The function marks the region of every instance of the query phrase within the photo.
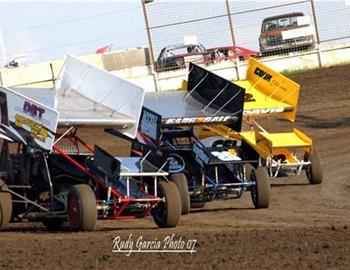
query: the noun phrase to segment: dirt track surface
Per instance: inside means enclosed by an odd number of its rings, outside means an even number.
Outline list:
[[[14,224],[6,231],[0,233],[0,269],[149,269],[180,269],[184,268],[199,269],[350,269],[350,109],[350,66],[331,68],[290,76],[294,80],[302,85],[297,122],[297,126],[313,138],[323,160],[324,182],[317,186],[307,185],[306,175],[281,179],[272,182],[270,209],[254,210],[248,192],[241,200],[221,201],[210,203],[203,209],[182,217],[181,222],[175,229],[158,229],[151,219],[120,221],[99,221],[97,231],[82,233],[60,232],[47,232],[40,224]],[[129,256],[119,253],[112,253],[112,240],[118,236],[126,240],[131,233],[134,240],[141,236],[146,240],[160,240],[169,235],[175,234],[176,238],[197,239],[196,254],[146,254],[136,253]],[[103,146],[115,149],[117,144],[104,141],[95,133],[87,139],[95,140]],[[292,129],[290,124],[277,119],[282,130]],[[263,127],[272,128],[271,123],[266,123]]]

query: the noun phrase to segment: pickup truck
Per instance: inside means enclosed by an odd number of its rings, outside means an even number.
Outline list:
[[[301,12],[291,13],[265,18],[262,23],[261,33],[259,39],[260,50],[263,55],[275,54],[276,53],[308,49],[313,49],[315,45],[315,30],[310,21],[308,16]]]

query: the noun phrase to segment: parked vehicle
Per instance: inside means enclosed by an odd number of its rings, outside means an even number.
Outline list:
[[[284,52],[288,52],[303,49],[313,49],[315,45],[315,40],[314,35],[315,31],[308,16],[301,12],[291,13],[265,18],[262,23],[261,33],[259,39],[260,50],[263,55]]]
[[[157,71],[161,71],[166,70],[178,68],[185,68],[190,62],[197,63],[202,63],[210,61],[211,55],[202,44],[198,43],[199,44],[183,44],[171,45],[163,48],[160,53],[156,62],[156,67]]]
[[[245,48],[237,46],[222,46],[224,47],[219,47],[211,48],[207,50],[211,54],[211,58],[213,62],[228,61],[236,62],[237,61],[247,61],[249,57],[254,57],[256,58],[261,56],[260,52],[255,51]]]

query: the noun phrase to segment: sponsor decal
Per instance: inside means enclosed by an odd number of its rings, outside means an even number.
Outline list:
[[[40,107],[35,104],[28,102],[30,101],[25,101],[23,105],[23,112],[28,114],[32,116],[33,117],[41,119],[44,113],[45,113],[45,109],[44,109]]]
[[[216,151],[212,151],[211,154],[216,157],[220,160],[225,162],[226,161],[239,161],[242,159],[236,155],[229,153],[231,152],[225,151],[220,151],[222,152]]]
[[[277,107],[279,108],[272,108],[260,109],[244,110],[244,114],[248,115],[252,115],[267,114],[280,113],[284,112],[285,108],[281,107]]]
[[[189,117],[171,118],[167,119],[165,123],[166,125],[179,124],[193,124],[193,125],[205,123],[213,123],[228,122],[226,121],[230,120],[231,116],[209,116],[207,117]]]
[[[272,76],[272,75],[261,69],[257,67],[256,68],[254,71],[254,75],[255,74],[260,77],[269,82],[271,82]]]
[[[180,155],[176,154],[172,153],[174,154],[170,154],[168,158],[169,164],[169,173],[178,173],[182,172],[185,168],[185,162],[183,158]]]
[[[15,116],[15,123],[16,127],[20,127],[26,126],[30,128],[30,133],[32,137],[40,140],[44,142],[48,136],[48,130],[44,127],[38,123],[21,115],[17,114]]]
[[[256,67],[253,73],[261,78],[262,78],[266,81],[270,83],[271,87],[277,87],[285,92],[289,90],[280,82],[280,81],[275,78],[269,73],[258,67]],[[245,101],[247,102],[246,99]]]

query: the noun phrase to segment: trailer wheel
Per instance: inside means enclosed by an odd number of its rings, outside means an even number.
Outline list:
[[[84,184],[80,184],[73,186],[69,192],[68,197],[68,215],[69,221],[71,228],[75,231],[89,231],[94,229],[96,223],[97,217],[96,197],[92,190],[88,185]]]
[[[205,206],[205,202],[191,202],[191,208],[196,209],[204,208]]]
[[[263,208],[267,208],[269,207],[270,199],[270,187],[269,176],[266,168],[264,167],[258,167],[258,168],[251,171],[251,180],[255,182],[255,186],[252,187],[251,192],[252,200],[254,205],[256,209]]]
[[[310,184],[314,184],[313,185],[322,183],[323,177],[322,167],[321,162],[318,151],[315,149],[313,149],[312,153],[308,154],[305,154],[305,160],[309,160],[311,163],[311,165],[306,168],[306,174]]]
[[[12,215],[12,198],[10,193],[6,191],[4,191],[4,187],[6,187],[6,186],[3,180],[0,180],[0,229],[5,227],[6,226],[7,226],[11,219]]]
[[[188,189],[188,185],[186,176],[182,173],[178,173],[176,174],[172,174],[170,177],[171,181],[174,182],[178,189],[180,195],[181,201],[181,214],[183,214],[184,215],[189,213],[190,211],[190,197]]]
[[[178,223],[180,219],[181,213],[181,200],[179,192],[176,186],[173,182],[169,181],[169,182],[162,181],[158,183],[158,196],[165,198],[165,202],[159,202],[156,206],[152,211],[152,214],[155,222],[160,228],[175,227]]]

